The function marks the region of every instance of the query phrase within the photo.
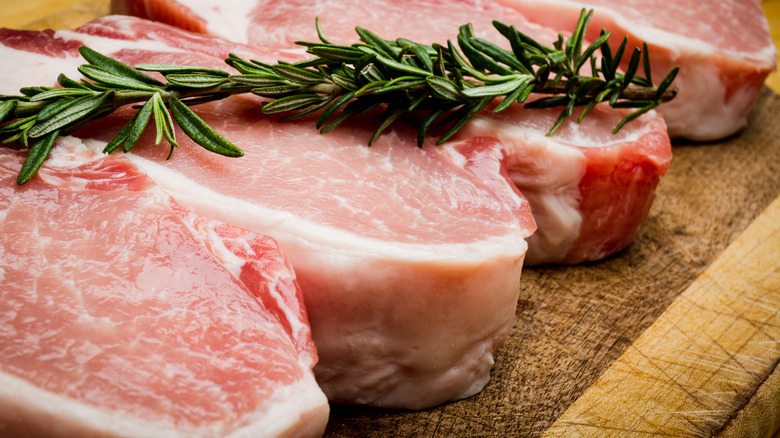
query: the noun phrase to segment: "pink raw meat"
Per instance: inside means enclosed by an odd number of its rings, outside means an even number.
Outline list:
[[[624,248],[634,239],[650,208],[658,181],[665,173],[671,159],[671,147],[664,123],[655,112],[632,123],[616,136],[609,133],[626,113],[606,108],[599,109],[581,126],[570,120],[553,137],[544,136],[555,121],[556,111],[527,111],[515,108],[499,116],[482,115],[459,137],[488,136],[498,138],[504,149],[509,174],[531,204],[538,230],[530,240],[525,264],[570,263],[598,260]],[[354,26],[359,25],[375,31],[385,38],[401,36],[424,43],[441,42],[455,38],[459,24],[471,23],[479,36],[495,41],[503,41],[490,23],[495,19],[508,23],[548,45],[558,37],[554,30],[529,23],[525,17],[512,10],[487,1],[447,0],[416,1],[350,0],[309,2],[304,0],[236,2],[209,0],[125,0],[114,2],[115,8],[189,28],[200,26],[197,30],[262,47],[291,47],[296,40],[317,40],[313,21],[318,17],[328,39],[340,44],[356,42]]]
[[[244,158],[224,158],[202,150],[179,132],[180,146],[167,162],[168,147],[155,147],[151,135],[128,156],[180,202],[205,216],[272,236],[291,260],[302,288],[320,360],[315,369],[318,381],[332,401],[393,407],[422,408],[475,394],[487,383],[494,353],[513,324],[526,238],[535,229],[527,202],[507,180],[502,150],[492,138],[472,138],[444,147],[416,147],[414,130],[399,123],[370,148],[364,146],[374,128],[357,121],[327,135],[319,134],[310,120],[282,124],[258,112],[258,98],[236,97],[198,107],[198,113],[245,151]],[[226,52],[215,58],[187,40],[196,37],[164,25],[125,17],[107,17],[75,31],[58,31],[46,44],[68,45],[75,40],[132,65],[139,62],[191,62],[201,65],[219,65]],[[93,124],[78,133],[91,148],[100,149],[129,117],[125,115]],[[72,60],[48,57],[49,84]],[[3,48],[5,56],[16,56],[22,66],[28,52],[18,49]],[[256,50],[256,56],[265,59],[280,53]],[[30,59],[42,60],[46,56],[32,53]],[[247,51],[236,44],[230,51]]]
[[[747,117],[761,90],[766,76],[776,68],[776,52],[760,0],[497,0],[505,5],[513,7],[535,22],[563,30],[571,29],[583,8],[596,10],[587,35],[593,39],[603,27],[613,34],[612,42],[617,46],[625,35],[629,35],[629,49],[645,40],[650,50],[654,79],[657,83],[674,65],[681,65],[681,70],[675,82],[680,94],[673,100],[658,108],[664,115],[671,137],[683,137],[698,141],[716,140],[733,134],[747,125]]]
[[[319,19],[326,37],[332,43],[349,45],[356,42],[355,26],[360,26],[387,38],[403,37],[423,44],[445,43],[447,39],[456,40],[459,25],[473,23],[477,36],[488,39],[500,36],[491,24],[493,20],[499,20],[547,37],[544,43],[551,43],[558,36],[552,30],[533,24],[513,10],[493,2],[480,0],[424,0],[420,1],[356,0],[321,1],[295,0],[276,1],[270,0],[112,0],[112,9],[114,13],[131,15],[163,22],[186,29],[261,48],[290,48],[297,41],[319,41],[315,27],[315,18]]]
[[[60,140],[55,167],[47,164],[26,186],[18,187],[15,182],[24,154],[0,148],[0,434],[4,436],[269,436],[317,436],[325,430],[329,407],[311,372],[316,356],[294,274],[272,239],[199,217],[180,207],[129,160],[115,156],[97,160],[74,138]]]

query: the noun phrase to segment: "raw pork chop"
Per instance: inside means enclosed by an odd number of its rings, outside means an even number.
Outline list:
[[[660,177],[666,173],[672,156],[670,141],[661,118],[653,115],[628,123],[617,135],[610,132],[625,114],[604,107],[596,107],[581,124],[566,123],[551,137],[545,136],[545,128],[554,125],[560,110],[525,110],[517,105],[501,113],[475,117],[461,133],[462,137],[490,135],[496,137],[505,151],[509,176],[530,203],[539,228],[528,240],[527,265],[554,263],[574,263],[600,259],[627,247],[636,236],[650,209]]]
[[[503,146],[509,174],[531,204],[539,231],[528,241],[529,249],[525,264],[570,263],[598,260],[624,248],[634,239],[649,210],[659,178],[666,172],[671,158],[671,147],[665,127],[657,114],[653,113],[634,122],[616,136],[609,133],[624,114],[617,110],[603,109],[596,111],[581,127],[570,121],[553,137],[544,136],[555,121],[551,111],[526,111],[514,109],[502,115],[480,117],[481,121],[466,131],[473,135],[497,137]],[[557,37],[557,32],[530,23],[518,13],[493,3],[463,0],[435,1],[341,0],[312,2],[303,0],[236,2],[209,0],[125,0],[121,3],[126,11],[259,46],[292,46],[295,40],[317,40],[313,21],[318,17],[329,40],[343,45],[355,42],[354,26],[359,25],[376,31],[385,38],[400,36],[425,43],[442,42],[455,37],[458,25],[470,22],[481,37],[502,42],[490,23],[496,19],[512,24],[545,44],[551,44]]]
[[[513,324],[526,238],[535,229],[527,202],[506,179],[503,154],[493,138],[471,138],[445,148],[416,148],[414,131],[399,124],[370,148],[363,146],[374,129],[357,121],[327,135],[320,135],[311,122],[279,123],[259,113],[257,99],[237,97],[199,107],[198,113],[244,150],[245,156],[239,159],[223,158],[205,151],[178,133],[181,145],[167,162],[168,147],[155,147],[151,135],[130,156],[181,203],[206,216],[273,236],[293,264],[300,282],[320,359],[314,371],[325,392],[333,401],[395,407],[422,408],[477,393],[488,381],[494,353]],[[81,42],[132,65],[139,62],[194,62],[200,65],[220,65],[222,59],[206,54],[188,40],[196,37],[164,25],[125,17],[108,17],[74,31],[5,38],[4,55],[24,66],[30,49],[18,44],[27,38],[38,41],[37,47],[69,47]],[[78,134],[99,149],[128,117],[93,124]],[[60,65],[69,67],[71,59],[47,57],[51,84]],[[257,51],[258,58],[279,55]],[[33,53],[29,59],[47,58],[43,54]]]
[[[0,436],[317,436],[323,432],[328,416],[328,404],[311,371],[316,358],[294,274],[271,238],[205,219],[184,210],[126,158],[110,157],[95,161],[83,160],[90,152],[72,138],[61,140],[58,148],[71,150],[67,161],[61,149],[60,167],[44,167],[32,181],[20,188],[15,181],[24,155],[6,148],[0,150]]]
[[[659,107],[666,120],[671,136],[700,141],[716,140],[735,133],[747,124],[747,117],[761,90],[766,77],[776,67],[776,52],[760,0],[497,0],[502,3],[515,8],[534,21],[562,30],[571,29],[578,18],[582,8],[595,9],[595,14],[591,23],[589,37],[596,38],[600,29],[605,28],[618,38],[613,38],[613,43],[618,44],[624,35],[628,35],[632,46],[647,40],[650,50],[654,77],[658,82],[670,68],[680,64],[681,70],[675,82],[680,92],[674,100]]]

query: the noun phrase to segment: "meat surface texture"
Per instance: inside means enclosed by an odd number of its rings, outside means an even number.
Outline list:
[[[317,360],[295,276],[273,239],[198,216],[182,208],[128,160],[120,157],[88,158],[95,155],[74,138],[60,139],[56,159],[52,160],[27,184],[20,188],[15,182],[24,154],[0,148],[0,436],[157,436],[161,437],[256,436],[319,436],[324,430],[330,408],[310,369]]]
[[[497,137],[504,151],[508,173],[530,203],[538,229],[528,242],[527,265],[554,263],[576,263],[597,260],[623,249],[634,239],[650,208],[659,179],[667,170],[671,157],[671,147],[665,125],[658,114],[652,113],[632,123],[615,136],[609,132],[625,114],[617,110],[599,109],[581,126],[570,120],[554,136],[545,136],[558,114],[553,111],[526,111],[515,108],[502,115],[482,115],[465,130],[468,136]],[[454,39],[461,24],[471,23],[480,37],[502,44],[506,41],[493,29],[492,20],[499,20],[512,25],[546,45],[557,39],[557,31],[534,24],[514,10],[486,1],[453,0],[431,1],[345,0],[315,2],[291,0],[280,2],[261,0],[232,4],[213,0],[123,0],[113,2],[117,9],[261,47],[292,47],[296,40],[316,40],[315,17],[319,19],[327,38],[334,43],[350,44],[356,41],[355,26],[360,25],[390,40],[400,36],[424,43],[443,42]],[[235,8],[240,4],[244,10],[240,14]]]
[[[319,383],[331,401],[417,409],[473,395],[487,383],[494,353],[513,324],[526,241],[535,227],[527,202],[507,180],[504,152],[493,138],[473,137],[445,147],[416,147],[414,130],[399,123],[370,148],[364,147],[374,128],[360,121],[322,136],[309,120],[282,124],[258,112],[258,99],[236,97],[198,107],[198,114],[246,152],[242,159],[226,158],[205,151],[178,132],[179,147],[167,162],[168,147],[155,147],[153,136],[145,137],[129,157],[180,202],[200,215],[274,237],[293,265],[304,295],[319,360],[314,370]],[[75,31],[26,36],[66,47],[82,43],[131,65],[141,62],[220,65],[228,50],[216,57],[210,52],[222,42],[203,50],[189,39],[208,40],[161,24],[123,17],[107,17]],[[123,114],[91,125],[76,134],[93,149],[100,149],[130,116]],[[70,57],[47,57],[34,48],[24,49],[4,47],[5,56],[16,56],[21,66],[28,53],[49,71],[51,84],[59,71],[71,65]],[[281,56],[278,52],[254,52],[259,59]],[[240,53],[246,49],[236,45],[229,50]]]
[[[613,34],[612,42],[616,47],[625,35],[629,37],[629,49],[646,41],[649,47],[654,80],[658,83],[670,69],[679,64],[681,70],[674,84],[680,91],[675,99],[659,107],[664,116],[671,136],[698,141],[709,141],[721,139],[737,132],[747,125],[747,117],[761,90],[766,77],[776,67],[776,52],[760,0],[537,0],[497,0],[522,12],[532,21],[563,30],[571,29],[583,8],[595,10],[588,32],[589,38],[595,39],[602,28]]]

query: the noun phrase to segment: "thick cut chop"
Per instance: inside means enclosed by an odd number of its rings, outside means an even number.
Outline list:
[[[516,8],[533,21],[562,30],[571,29],[583,8],[594,9],[595,13],[589,28],[589,38],[594,39],[603,27],[613,34],[612,43],[618,45],[624,36],[629,36],[629,49],[646,40],[650,49],[653,78],[657,84],[672,67],[679,65],[681,70],[674,84],[680,91],[674,100],[658,108],[665,118],[671,136],[700,141],[716,140],[733,134],[747,125],[747,117],[761,90],[766,77],[776,67],[776,52],[760,0],[497,0],[506,5]]]
[[[558,263],[576,263],[601,259],[627,247],[635,237],[648,214],[654,198],[657,185],[668,169],[672,156],[671,144],[662,119],[654,114],[642,117],[627,125],[615,135],[611,131],[625,114],[605,107],[597,107],[580,124],[566,123],[552,136],[545,136],[545,129],[555,123],[560,110],[526,110],[516,106],[498,114],[479,115],[470,122],[460,135],[464,137],[490,135],[497,138],[505,152],[509,177],[529,201],[539,228],[528,240],[527,265]]]
[[[488,136],[500,139],[506,158],[507,169],[513,180],[530,202],[539,231],[530,239],[526,264],[569,263],[598,260],[626,247],[635,237],[649,210],[659,178],[665,173],[671,158],[671,149],[666,127],[658,114],[652,113],[632,123],[616,136],[609,133],[626,113],[606,108],[597,110],[581,126],[572,121],[566,122],[556,135],[545,136],[555,121],[552,111],[526,111],[515,108],[499,116],[482,115],[465,130],[473,136]],[[127,11],[189,28],[200,22],[204,27],[199,30],[239,41],[248,41],[257,46],[292,46],[295,40],[317,40],[313,21],[318,18],[327,38],[338,44],[350,44],[356,41],[354,27],[359,25],[375,31],[381,36],[390,39],[401,36],[424,43],[445,42],[456,37],[459,25],[470,22],[479,36],[498,42],[504,41],[492,27],[492,19],[515,25],[521,31],[548,45],[558,38],[555,31],[531,23],[517,12],[490,2],[458,1],[396,1],[380,0],[298,1],[273,2],[266,0],[239,3],[247,10],[240,14],[226,6],[231,3],[212,0],[123,0],[122,4]]]
[[[89,160],[94,154],[71,137],[60,141],[56,167],[45,165],[34,179],[20,188],[15,181],[24,155],[8,149],[0,149],[0,435],[7,436],[317,436],[324,431],[329,407],[311,372],[316,356],[294,274],[272,239],[194,215],[179,206],[133,164],[122,156]]]
[[[518,294],[521,269],[527,245],[524,240],[535,229],[528,203],[507,180],[502,150],[493,138],[470,138],[444,148],[416,146],[414,130],[400,124],[387,132],[370,148],[364,146],[374,128],[357,120],[329,134],[321,135],[310,120],[282,123],[260,114],[257,98],[236,97],[201,106],[196,110],[206,121],[244,150],[243,158],[226,158],[207,152],[178,133],[180,146],[167,162],[168,147],[155,147],[153,136],[145,137],[129,157],[179,201],[202,215],[274,237],[293,264],[304,295],[320,359],[314,371],[326,394],[334,401],[394,407],[423,408],[476,393],[487,383],[494,353],[512,327]],[[51,35],[61,41],[78,41],[131,65],[140,62],[218,64],[222,61],[170,35],[178,31],[165,25],[124,17],[108,17],[75,31]],[[76,134],[98,149],[129,119],[129,114],[90,125]],[[257,52],[256,57],[264,59],[278,54]]]

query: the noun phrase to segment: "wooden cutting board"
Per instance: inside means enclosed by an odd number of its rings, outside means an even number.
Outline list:
[[[751,117],[749,128],[733,138],[712,144],[675,143],[673,165],[659,186],[657,200],[638,238],[627,250],[603,262],[574,267],[526,268],[514,328],[498,354],[489,386],[475,397],[421,412],[405,412],[334,406],[326,435],[334,437],[567,436],[773,436],[780,427],[780,181],[780,96],[780,78],[771,76]],[[0,26],[31,29],[71,28],[109,12],[109,0],[0,0]],[[780,38],[780,0],[763,1],[777,42]]]

